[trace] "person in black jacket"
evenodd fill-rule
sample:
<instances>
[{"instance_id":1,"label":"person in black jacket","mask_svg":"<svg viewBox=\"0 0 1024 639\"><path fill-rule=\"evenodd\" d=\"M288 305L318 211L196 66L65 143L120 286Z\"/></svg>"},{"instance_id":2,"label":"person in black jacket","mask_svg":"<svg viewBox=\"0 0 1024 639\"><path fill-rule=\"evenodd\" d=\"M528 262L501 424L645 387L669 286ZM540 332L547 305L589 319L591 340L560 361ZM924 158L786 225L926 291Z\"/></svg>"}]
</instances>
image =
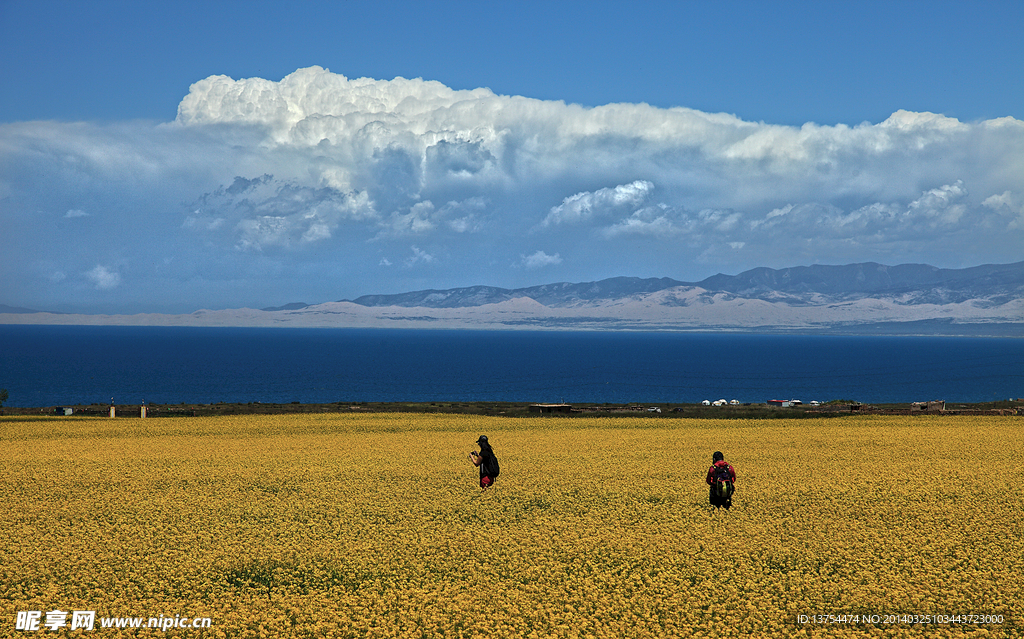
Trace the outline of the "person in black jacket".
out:
<instances>
[{"instance_id":1,"label":"person in black jacket","mask_svg":"<svg viewBox=\"0 0 1024 639\"><path fill-rule=\"evenodd\" d=\"M480 471L480 485L482 489L486 489L492 485L499 473L499 465L486 435L481 435L476 442L480 447L480 453L474 451L470 453L470 459L475 466L479 467Z\"/></svg>"}]
</instances>

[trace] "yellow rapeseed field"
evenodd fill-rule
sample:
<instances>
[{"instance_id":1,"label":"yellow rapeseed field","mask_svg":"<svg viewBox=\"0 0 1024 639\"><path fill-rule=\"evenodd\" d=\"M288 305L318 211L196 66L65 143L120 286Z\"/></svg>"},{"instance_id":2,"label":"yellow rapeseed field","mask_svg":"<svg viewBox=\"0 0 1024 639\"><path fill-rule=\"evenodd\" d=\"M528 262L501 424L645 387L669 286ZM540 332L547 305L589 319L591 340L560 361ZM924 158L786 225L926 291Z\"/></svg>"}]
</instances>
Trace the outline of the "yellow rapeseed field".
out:
<instances>
[{"instance_id":1,"label":"yellow rapeseed field","mask_svg":"<svg viewBox=\"0 0 1024 639\"><path fill-rule=\"evenodd\" d=\"M327 414L164 419L0 418L0 636L361 637L1020 637L1024 627L1024 493L1019 475L1024 467L1024 422L1014 417L852 417L824 420L710 421L662 418L524 419L412 414ZM709 510L704 477L716 449L738 470L734 506L730 513ZM479 434L488 434L503 469L494 489L482 493L467 455ZM101 620L209 618L209 628L103 629ZM93 611L95 628L71 630L72 611ZM39 630L24 630L35 610Z\"/></svg>"}]
</instances>

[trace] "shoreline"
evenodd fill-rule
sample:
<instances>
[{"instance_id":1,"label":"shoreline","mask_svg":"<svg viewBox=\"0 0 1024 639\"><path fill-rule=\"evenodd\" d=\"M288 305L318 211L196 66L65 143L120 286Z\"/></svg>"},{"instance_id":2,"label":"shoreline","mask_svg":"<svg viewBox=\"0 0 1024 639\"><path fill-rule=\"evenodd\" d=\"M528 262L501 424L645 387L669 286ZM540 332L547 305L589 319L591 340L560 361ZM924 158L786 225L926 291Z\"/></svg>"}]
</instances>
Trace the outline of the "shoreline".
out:
<instances>
[{"instance_id":1,"label":"shoreline","mask_svg":"<svg viewBox=\"0 0 1024 639\"><path fill-rule=\"evenodd\" d=\"M914 403L865 404L847 400L835 400L815 406L809 405L774 407L763 403L717 406L680 403L634 403L626 404L588 403L551 405L516 402L395 402L271 403L147 404L145 418L204 417L230 415L247 415L389 413L439 413L518 417L580 418L595 417L619 417L733 419L819 418L858 415L1007 415L1024 416L1024 398L979 403L949 402L940 410L914 409ZM109 417L111 404L70 405L60 406L27 407L9 406L0 407L0 417ZM115 419L140 419L142 412L142 404L114 404Z\"/></svg>"},{"instance_id":2,"label":"shoreline","mask_svg":"<svg viewBox=\"0 0 1024 639\"><path fill-rule=\"evenodd\" d=\"M437 323L425 317L387 323L360 325L305 324L284 322L272 323L233 324L223 323L136 323L111 321L24 322L12 321L0 315L0 326L47 327L87 327L217 329L324 330L370 330L465 332L533 332L624 333L730 334L739 335L842 337L908 337L1002 339L1024 339L1024 323L1009 322L997 323L958 323L936 320L807 326L762 325L758 326L649 324L644 323L556 322L512 322L472 325Z\"/></svg>"}]
</instances>

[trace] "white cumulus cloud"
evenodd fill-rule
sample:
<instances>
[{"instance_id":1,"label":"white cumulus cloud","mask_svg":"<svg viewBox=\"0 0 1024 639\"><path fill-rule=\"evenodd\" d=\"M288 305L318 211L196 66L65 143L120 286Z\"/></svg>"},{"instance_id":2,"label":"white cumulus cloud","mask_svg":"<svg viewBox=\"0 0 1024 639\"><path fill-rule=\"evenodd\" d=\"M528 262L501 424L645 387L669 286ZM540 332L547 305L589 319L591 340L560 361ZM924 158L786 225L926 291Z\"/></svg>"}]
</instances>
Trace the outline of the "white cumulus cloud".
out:
<instances>
[{"instance_id":1,"label":"white cumulus cloud","mask_svg":"<svg viewBox=\"0 0 1024 639\"><path fill-rule=\"evenodd\" d=\"M435 258L433 255L415 246L411 246L412 256L406 259L405 264L410 267L420 263L429 264L434 262Z\"/></svg>"},{"instance_id":2,"label":"white cumulus cloud","mask_svg":"<svg viewBox=\"0 0 1024 639\"><path fill-rule=\"evenodd\" d=\"M93 268L85 273L86 278L98 289L105 290L116 288L121 282L121 278L120 274L101 265L97 265Z\"/></svg>"},{"instance_id":3,"label":"white cumulus cloud","mask_svg":"<svg viewBox=\"0 0 1024 639\"><path fill-rule=\"evenodd\" d=\"M909 204L907 214L916 221L926 221L936 224L952 225L958 222L967 210L964 200L968 194L961 180L952 185L944 185L927 191L919 198Z\"/></svg>"},{"instance_id":4,"label":"white cumulus cloud","mask_svg":"<svg viewBox=\"0 0 1024 639\"><path fill-rule=\"evenodd\" d=\"M630 211L640 206L647 198L654 187L653 183L641 180L630 183L602 189L592 192L580 192L566 198L558 206L552 207L548 214L541 223L542 226L583 222L595 218L604 218L625 211Z\"/></svg>"},{"instance_id":5,"label":"white cumulus cloud","mask_svg":"<svg viewBox=\"0 0 1024 639\"><path fill-rule=\"evenodd\" d=\"M990 196L982 202L983 206L1009 219L1008 228L1012 230L1024 230L1024 198L1009 191L1004 191L1003 193Z\"/></svg>"},{"instance_id":6,"label":"white cumulus cloud","mask_svg":"<svg viewBox=\"0 0 1024 639\"><path fill-rule=\"evenodd\" d=\"M356 191L345 192L329 187L314 187L277 179L268 173L250 180L237 175L229 186L222 186L201 196L192 206L182 225L186 229L209 232L230 228L238 249L259 251L271 247L294 247L330 239L337 228L347 220L379 219L370 206L365 193ZM430 206L428 201L418 206ZM229 220L235 223L227 227Z\"/></svg>"},{"instance_id":7,"label":"white cumulus cloud","mask_svg":"<svg viewBox=\"0 0 1024 639\"><path fill-rule=\"evenodd\" d=\"M560 254L549 255L541 249L531 254L522 256L522 265L529 269L535 269L553 265L559 265L562 261Z\"/></svg>"}]
</instances>

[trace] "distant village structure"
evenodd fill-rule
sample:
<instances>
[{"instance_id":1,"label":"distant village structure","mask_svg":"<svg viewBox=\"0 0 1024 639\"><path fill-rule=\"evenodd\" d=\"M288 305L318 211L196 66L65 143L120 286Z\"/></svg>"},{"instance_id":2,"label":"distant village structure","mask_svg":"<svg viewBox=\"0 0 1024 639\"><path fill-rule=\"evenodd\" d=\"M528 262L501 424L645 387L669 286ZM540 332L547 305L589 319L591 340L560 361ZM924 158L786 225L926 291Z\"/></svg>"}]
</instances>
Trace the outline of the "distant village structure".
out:
<instances>
[{"instance_id":1,"label":"distant village structure","mask_svg":"<svg viewBox=\"0 0 1024 639\"><path fill-rule=\"evenodd\" d=\"M570 413L572 408L570 404L562 403L556 404L533 404L529 406L529 412L540 413L542 414L547 413Z\"/></svg>"},{"instance_id":2,"label":"distant village structure","mask_svg":"<svg viewBox=\"0 0 1024 639\"><path fill-rule=\"evenodd\" d=\"M935 401L917 402L912 403L910 409L912 413L923 412L942 412L946 410L944 400L933 400Z\"/></svg>"}]
</instances>

